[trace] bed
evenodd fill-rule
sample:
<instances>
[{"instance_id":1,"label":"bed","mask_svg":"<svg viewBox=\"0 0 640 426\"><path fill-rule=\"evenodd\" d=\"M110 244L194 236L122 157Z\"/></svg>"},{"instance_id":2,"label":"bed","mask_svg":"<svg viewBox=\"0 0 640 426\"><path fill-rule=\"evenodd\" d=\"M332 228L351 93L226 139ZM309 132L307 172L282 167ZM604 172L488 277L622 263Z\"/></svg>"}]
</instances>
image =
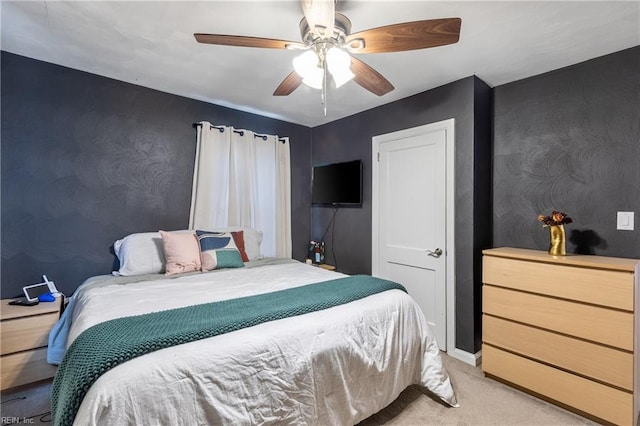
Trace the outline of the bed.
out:
<instances>
[{"instance_id":1,"label":"bed","mask_svg":"<svg viewBox=\"0 0 640 426\"><path fill-rule=\"evenodd\" d=\"M92 425L193 424L355 424L387 406L409 385L420 384L450 406L457 406L455 395L441 361L438 347L418 306L403 289L394 288L323 309L269 321L153 351L117 364L98 377L83 395L72 424ZM176 312L183 307L206 306L246 299L257 296L329 284L342 286L347 276L288 259L252 259L239 268L176 274L171 276L155 273L126 276L99 276L90 278L76 290L64 314L50 336L49 362L68 361L63 356L83 334L101 324L112 324L117 318L136 318L148 313ZM73 367L59 368L53 387L65 382L59 376L74 376Z\"/></svg>"}]
</instances>

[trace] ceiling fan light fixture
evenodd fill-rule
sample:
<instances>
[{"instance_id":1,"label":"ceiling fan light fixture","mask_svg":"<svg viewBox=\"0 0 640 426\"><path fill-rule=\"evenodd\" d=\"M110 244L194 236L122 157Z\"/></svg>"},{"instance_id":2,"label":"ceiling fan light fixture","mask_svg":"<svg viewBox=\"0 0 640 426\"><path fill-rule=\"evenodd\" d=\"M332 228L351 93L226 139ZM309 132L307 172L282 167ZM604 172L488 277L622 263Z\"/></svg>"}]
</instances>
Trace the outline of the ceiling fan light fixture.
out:
<instances>
[{"instance_id":1,"label":"ceiling fan light fixture","mask_svg":"<svg viewBox=\"0 0 640 426\"><path fill-rule=\"evenodd\" d=\"M297 42L278 39L235 35L195 33L194 38L200 43L227 46L297 50L305 51L293 60L295 71L290 72L273 93L274 96L287 96L303 84L322 90L321 97L326 116L328 78L333 78L335 86L339 87L351 79L366 90L380 97L395 89L393 85L377 71L350 53L381 53L398 52L430 48L453 44L459 41L462 22L461 18L444 18L423 20L393 24L352 33L351 21L344 15L335 11L337 0L301 0L304 17L298 22L302 42Z\"/></svg>"},{"instance_id":2,"label":"ceiling fan light fixture","mask_svg":"<svg viewBox=\"0 0 640 426\"><path fill-rule=\"evenodd\" d=\"M332 76L337 88L354 78L354 73L350 70L351 64L351 56L343 50L334 46L329 49L326 55L327 67Z\"/></svg>"}]
</instances>

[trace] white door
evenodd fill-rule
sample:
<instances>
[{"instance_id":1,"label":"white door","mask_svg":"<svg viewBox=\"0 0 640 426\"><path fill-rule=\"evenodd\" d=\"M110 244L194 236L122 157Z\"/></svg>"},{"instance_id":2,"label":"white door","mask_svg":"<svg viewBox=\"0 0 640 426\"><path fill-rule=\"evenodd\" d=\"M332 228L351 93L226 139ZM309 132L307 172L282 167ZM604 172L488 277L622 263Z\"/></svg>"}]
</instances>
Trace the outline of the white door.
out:
<instances>
[{"instance_id":1,"label":"white door","mask_svg":"<svg viewBox=\"0 0 640 426\"><path fill-rule=\"evenodd\" d=\"M373 137L374 159L373 206L373 274L403 284L422 310L435 335L441 350L447 350L447 264L446 260L447 242L447 197L447 133L449 127L436 124Z\"/></svg>"}]
</instances>

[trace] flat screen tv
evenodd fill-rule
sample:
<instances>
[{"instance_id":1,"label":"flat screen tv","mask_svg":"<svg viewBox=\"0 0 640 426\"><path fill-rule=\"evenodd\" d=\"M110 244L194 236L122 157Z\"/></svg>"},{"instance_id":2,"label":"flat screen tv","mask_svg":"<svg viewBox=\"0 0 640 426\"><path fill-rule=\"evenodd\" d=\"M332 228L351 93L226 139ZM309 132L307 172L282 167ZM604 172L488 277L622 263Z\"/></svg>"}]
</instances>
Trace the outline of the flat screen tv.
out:
<instances>
[{"instance_id":1,"label":"flat screen tv","mask_svg":"<svg viewBox=\"0 0 640 426\"><path fill-rule=\"evenodd\" d=\"M362 207L362 160L352 161L313 166L312 197L312 205L317 206L333 206Z\"/></svg>"}]
</instances>

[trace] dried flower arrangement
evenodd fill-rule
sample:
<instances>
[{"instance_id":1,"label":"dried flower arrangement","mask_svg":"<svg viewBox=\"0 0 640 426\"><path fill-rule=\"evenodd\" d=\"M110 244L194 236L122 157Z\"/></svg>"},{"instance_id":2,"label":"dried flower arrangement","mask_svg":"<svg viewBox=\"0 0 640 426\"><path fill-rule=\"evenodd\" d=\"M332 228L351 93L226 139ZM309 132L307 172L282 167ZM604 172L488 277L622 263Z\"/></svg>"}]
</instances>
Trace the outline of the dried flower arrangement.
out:
<instances>
[{"instance_id":1,"label":"dried flower arrangement","mask_svg":"<svg viewBox=\"0 0 640 426\"><path fill-rule=\"evenodd\" d=\"M557 211L552 211L552 213L549 217L541 214L536 218L543 223L545 227L550 226L554 226L568 224L574 221L564 213Z\"/></svg>"}]
</instances>

